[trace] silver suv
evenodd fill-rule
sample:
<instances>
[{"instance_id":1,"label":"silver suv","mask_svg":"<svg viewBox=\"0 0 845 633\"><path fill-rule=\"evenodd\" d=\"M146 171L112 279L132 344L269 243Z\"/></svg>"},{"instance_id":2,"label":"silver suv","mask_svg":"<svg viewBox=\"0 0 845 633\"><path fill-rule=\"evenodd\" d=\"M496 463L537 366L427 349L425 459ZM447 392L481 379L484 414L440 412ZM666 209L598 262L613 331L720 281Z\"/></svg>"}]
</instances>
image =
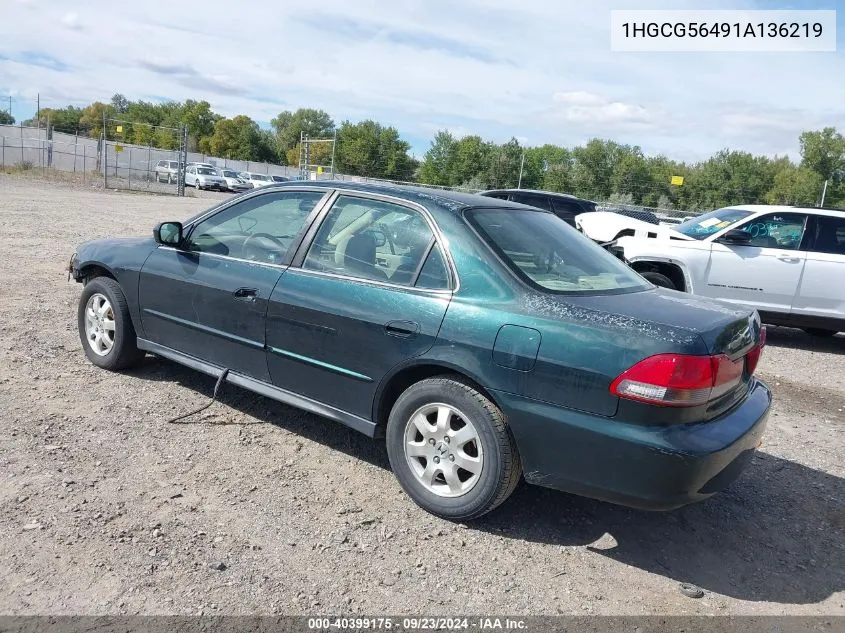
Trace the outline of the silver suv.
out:
<instances>
[{"instance_id":1,"label":"silver suv","mask_svg":"<svg viewBox=\"0 0 845 633\"><path fill-rule=\"evenodd\" d=\"M155 171L156 182L161 182L174 183L178 182L178 177L179 165L178 161L165 160L161 160L156 164Z\"/></svg>"}]
</instances>

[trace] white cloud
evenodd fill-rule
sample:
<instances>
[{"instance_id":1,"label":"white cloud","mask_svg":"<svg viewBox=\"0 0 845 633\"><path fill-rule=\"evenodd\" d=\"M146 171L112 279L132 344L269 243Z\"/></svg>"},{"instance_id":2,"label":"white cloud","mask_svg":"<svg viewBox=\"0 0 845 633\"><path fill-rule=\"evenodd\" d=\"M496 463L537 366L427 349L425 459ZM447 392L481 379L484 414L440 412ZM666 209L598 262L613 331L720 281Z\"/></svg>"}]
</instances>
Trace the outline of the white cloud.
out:
<instances>
[{"instance_id":1,"label":"white cloud","mask_svg":"<svg viewBox=\"0 0 845 633\"><path fill-rule=\"evenodd\" d=\"M82 29L82 25L80 22L78 14L73 12L69 12L64 15L61 19L62 24L64 24L68 29L78 30Z\"/></svg>"},{"instance_id":2,"label":"white cloud","mask_svg":"<svg viewBox=\"0 0 845 633\"><path fill-rule=\"evenodd\" d=\"M222 115L246 114L265 122L284 109L306 106L327 109L336 120L370 118L394 125L424 148L436 129L449 129L501 141L517 136L538 143L578 144L593 136L603 136L681 158L698 157L726 146L770 153L797 150L799 131L825 123L838 124L833 104L845 103L845 83L833 79L845 75L844 54L631 54L610 52L610 8L637 8L641 0L594 0L589 3L544 0L516 3L511 0L407 0L403 2L324 0L305 12L290 11L271 0L253 0L247 9L222 0L206 0L198 13L191 3L146 0L143 15L128 5L102 0L89 0L78 14L43 3L11 3L0 26L0 94L12 93L29 98L40 92L43 105L79 104L120 92L131 98L207 99ZM654 0L649 8L744 8L752 0ZM20 58L25 52L41 54L39 65L28 64ZM107 16L91 37L89 16Z\"/></svg>"}]
</instances>

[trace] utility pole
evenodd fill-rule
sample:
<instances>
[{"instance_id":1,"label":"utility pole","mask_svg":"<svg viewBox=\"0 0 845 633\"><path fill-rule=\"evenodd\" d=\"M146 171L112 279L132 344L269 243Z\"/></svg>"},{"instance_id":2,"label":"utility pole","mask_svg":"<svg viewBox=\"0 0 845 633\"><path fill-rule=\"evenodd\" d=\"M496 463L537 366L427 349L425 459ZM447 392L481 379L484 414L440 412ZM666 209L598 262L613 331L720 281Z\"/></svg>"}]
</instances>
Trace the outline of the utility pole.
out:
<instances>
[{"instance_id":1,"label":"utility pole","mask_svg":"<svg viewBox=\"0 0 845 633\"><path fill-rule=\"evenodd\" d=\"M520 171L519 175L518 186L517 188L520 189L521 187L521 183L523 175L524 162L525 158L525 154L523 151L521 162Z\"/></svg>"},{"instance_id":2,"label":"utility pole","mask_svg":"<svg viewBox=\"0 0 845 633\"><path fill-rule=\"evenodd\" d=\"M826 192L828 184L828 180L825 180L823 187L823 189L821 199L819 206L820 208L824 206L824 202L826 194Z\"/></svg>"},{"instance_id":3,"label":"utility pole","mask_svg":"<svg viewBox=\"0 0 845 633\"><path fill-rule=\"evenodd\" d=\"M8 111L10 116L12 115L12 97L10 94L9 99L9 107Z\"/></svg>"},{"instance_id":4,"label":"utility pole","mask_svg":"<svg viewBox=\"0 0 845 633\"><path fill-rule=\"evenodd\" d=\"M331 163L332 179L336 179L335 170L335 156L337 137L337 129L335 128L333 137L332 148Z\"/></svg>"},{"instance_id":5,"label":"utility pole","mask_svg":"<svg viewBox=\"0 0 845 633\"><path fill-rule=\"evenodd\" d=\"M37 96L37 118L36 116L37 124L37 128L40 129L40 93L38 93Z\"/></svg>"}]
</instances>

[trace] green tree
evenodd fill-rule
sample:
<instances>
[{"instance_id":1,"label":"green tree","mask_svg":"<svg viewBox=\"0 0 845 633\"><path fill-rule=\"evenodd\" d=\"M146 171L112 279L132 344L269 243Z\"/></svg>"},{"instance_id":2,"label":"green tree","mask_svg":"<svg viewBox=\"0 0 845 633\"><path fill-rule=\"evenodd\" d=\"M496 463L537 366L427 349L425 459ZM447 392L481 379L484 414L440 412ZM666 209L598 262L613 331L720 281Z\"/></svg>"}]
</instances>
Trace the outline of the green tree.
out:
<instances>
[{"instance_id":1,"label":"green tree","mask_svg":"<svg viewBox=\"0 0 845 633\"><path fill-rule=\"evenodd\" d=\"M129 100L123 95L119 93L113 95L110 103L114 111L119 114L123 114L126 113L130 104Z\"/></svg>"},{"instance_id":2,"label":"green tree","mask_svg":"<svg viewBox=\"0 0 845 633\"><path fill-rule=\"evenodd\" d=\"M188 99L179 108L179 122L187 127L189 150L193 150L199 147L200 140L205 137L209 137L214 133L215 125L223 117L211 111L210 103L206 101L196 101Z\"/></svg>"},{"instance_id":3,"label":"green tree","mask_svg":"<svg viewBox=\"0 0 845 633\"><path fill-rule=\"evenodd\" d=\"M634 204L642 204L647 194L651 192L652 186L651 175L648 164L639 147L625 148L618 163L614 168L611 180L613 193L630 196Z\"/></svg>"},{"instance_id":4,"label":"green tree","mask_svg":"<svg viewBox=\"0 0 845 633\"><path fill-rule=\"evenodd\" d=\"M770 204L797 205L809 205L816 204L822 188L822 178L819 173L807 167L798 166L790 165L782 169L775 175L772 189L766 195L766 201Z\"/></svg>"},{"instance_id":5,"label":"green tree","mask_svg":"<svg viewBox=\"0 0 845 633\"><path fill-rule=\"evenodd\" d=\"M457 177L454 170L457 147L457 141L448 131L444 130L438 132L426 153L420 169L419 181L423 183L437 185L451 185L458 184Z\"/></svg>"},{"instance_id":6,"label":"green tree","mask_svg":"<svg viewBox=\"0 0 845 633\"><path fill-rule=\"evenodd\" d=\"M473 189L485 189L491 187L486 175L489 173L494 147L491 143L484 142L481 137L473 135L464 137L457 141L453 166L454 177L452 181L457 185Z\"/></svg>"},{"instance_id":7,"label":"green tree","mask_svg":"<svg viewBox=\"0 0 845 633\"><path fill-rule=\"evenodd\" d=\"M258 124L245 115L239 115L229 119L220 119L214 125L214 131L204 146L208 153L218 157L240 160L268 160L270 157L266 139L262 134Z\"/></svg>"},{"instance_id":8,"label":"green tree","mask_svg":"<svg viewBox=\"0 0 845 633\"><path fill-rule=\"evenodd\" d=\"M5 125L14 125L16 119L7 111L0 111L0 124Z\"/></svg>"},{"instance_id":9,"label":"green tree","mask_svg":"<svg viewBox=\"0 0 845 633\"><path fill-rule=\"evenodd\" d=\"M348 121L343 122L337 132L336 165L339 172L348 174L398 180L408 180L413 176L415 165L408 153L410 145L401 139L397 130L392 127L385 127L371 119L354 124Z\"/></svg>"},{"instance_id":10,"label":"green tree","mask_svg":"<svg viewBox=\"0 0 845 633\"><path fill-rule=\"evenodd\" d=\"M493 149L487 172L487 180L491 188L513 188L518 186L520 168L522 160L523 151L517 139L511 138L508 142Z\"/></svg>"},{"instance_id":11,"label":"green tree","mask_svg":"<svg viewBox=\"0 0 845 633\"><path fill-rule=\"evenodd\" d=\"M104 114L106 119L113 118L115 114L114 108L109 104L105 104L101 102L94 102L83 109L80 115L79 125L80 133L87 133L89 137L95 138L99 137L103 130L103 124ZM111 123L108 131L110 139L115 132L114 124Z\"/></svg>"},{"instance_id":12,"label":"green tree","mask_svg":"<svg viewBox=\"0 0 845 633\"><path fill-rule=\"evenodd\" d=\"M271 126L275 132L277 152L281 157L285 157L289 150L300 145L302 131L310 138L327 138L333 135L335 128L334 122L328 113L322 110L309 108L300 108L294 112L284 111L271 120Z\"/></svg>"},{"instance_id":13,"label":"green tree","mask_svg":"<svg viewBox=\"0 0 845 633\"><path fill-rule=\"evenodd\" d=\"M820 131L811 131L802 133L799 138L802 158L801 165L818 173L823 181L828 180L828 187L825 198L825 205L836 204L845 200L845 138L833 127L827 127Z\"/></svg>"}]
</instances>

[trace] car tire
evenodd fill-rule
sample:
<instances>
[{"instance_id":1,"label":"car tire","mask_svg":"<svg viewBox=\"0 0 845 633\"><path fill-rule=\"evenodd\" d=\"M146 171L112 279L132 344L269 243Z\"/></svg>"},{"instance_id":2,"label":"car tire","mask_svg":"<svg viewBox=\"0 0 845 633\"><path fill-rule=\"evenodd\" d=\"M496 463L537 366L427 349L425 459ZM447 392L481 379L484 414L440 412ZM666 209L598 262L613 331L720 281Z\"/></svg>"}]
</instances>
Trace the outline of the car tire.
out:
<instances>
[{"instance_id":1,"label":"car tire","mask_svg":"<svg viewBox=\"0 0 845 633\"><path fill-rule=\"evenodd\" d=\"M659 287L675 290L677 290L677 288L670 278L660 273L654 272L642 272L641 276L653 284Z\"/></svg>"},{"instance_id":2,"label":"car tire","mask_svg":"<svg viewBox=\"0 0 845 633\"><path fill-rule=\"evenodd\" d=\"M168 184L172 184L172 174L168 174L167 178L167 182Z\"/></svg>"},{"instance_id":3,"label":"car tire","mask_svg":"<svg viewBox=\"0 0 845 633\"><path fill-rule=\"evenodd\" d=\"M104 369L115 371L127 368L141 360L145 353L137 348L137 337L131 319L127 302L119 284L113 279L106 277L97 277L86 283L81 294L78 307L78 330L85 354L93 364Z\"/></svg>"},{"instance_id":4,"label":"car tire","mask_svg":"<svg viewBox=\"0 0 845 633\"><path fill-rule=\"evenodd\" d=\"M387 450L392 469L404 491L421 507L432 514L452 521L462 521L477 518L495 509L510 496L521 479L522 469L517 447L502 411L474 387L457 377L441 376L416 382L402 393L391 410L386 429Z\"/></svg>"},{"instance_id":5,"label":"car tire","mask_svg":"<svg viewBox=\"0 0 845 633\"><path fill-rule=\"evenodd\" d=\"M812 336L825 338L834 336L838 333L836 330L832 330L821 328L810 327L806 328L803 328L803 331Z\"/></svg>"}]
</instances>

